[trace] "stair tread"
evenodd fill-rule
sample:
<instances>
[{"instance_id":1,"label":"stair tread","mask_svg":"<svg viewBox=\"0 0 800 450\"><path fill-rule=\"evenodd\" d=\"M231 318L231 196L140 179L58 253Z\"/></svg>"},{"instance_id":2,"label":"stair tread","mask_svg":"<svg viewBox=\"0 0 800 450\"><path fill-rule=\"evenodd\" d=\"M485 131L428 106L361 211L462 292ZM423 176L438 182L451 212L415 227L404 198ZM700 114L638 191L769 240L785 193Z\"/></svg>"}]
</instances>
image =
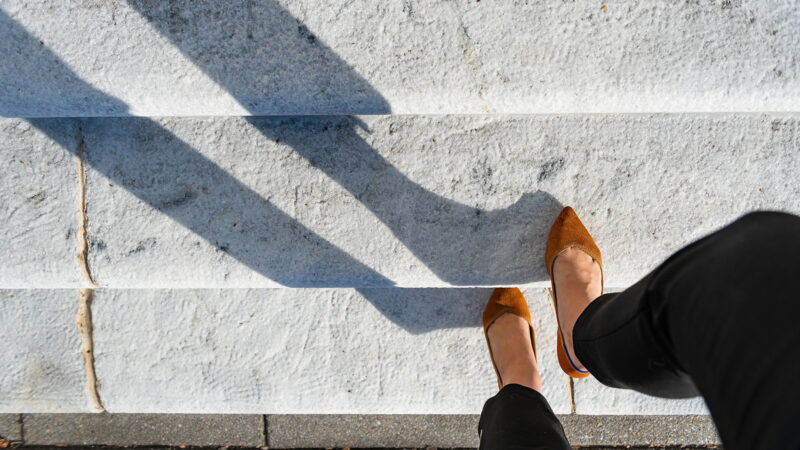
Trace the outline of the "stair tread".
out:
<instances>
[{"instance_id":1,"label":"stair tread","mask_svg":"<svg viewBox=\"0 0 800 450\"><path fill-rule=\"evenodd\" d=\"M475 2L449 3L422 1L376 4L367 0L332 2L270 0L235 9L214 0L169 2L58 3L11 0L0 14L0 55L8 72L0 89L0 115L24 117L133 115L137 116L311 114L653 112L713 111L796 111L800 109L800 61L795 56L800 43L800 8L762 3L739 5L708 3L673 4L651 1L625 1L612 4Z\"/></svg>"}]
</instances>

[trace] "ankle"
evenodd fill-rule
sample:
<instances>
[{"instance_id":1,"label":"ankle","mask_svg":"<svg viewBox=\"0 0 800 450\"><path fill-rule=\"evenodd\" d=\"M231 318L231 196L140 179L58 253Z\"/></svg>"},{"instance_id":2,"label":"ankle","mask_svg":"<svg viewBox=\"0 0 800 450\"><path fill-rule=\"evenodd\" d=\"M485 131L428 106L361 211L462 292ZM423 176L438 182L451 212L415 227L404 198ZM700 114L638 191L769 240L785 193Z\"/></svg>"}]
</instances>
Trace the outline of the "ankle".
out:
<instances>
[{"instance_id":1,"label":"ankle","mask_svg":"<svg viewBox=\"0 0 800 450\"><path fill-rule=\"evenodd\" d=\"M517 384L536 390L537 392L541 392L542 386L541 378L535 365L528 365L530 364L510 367L502 373L501 377L504 385Z\"/></svg>"},{"instance_id":2,"label":"ankle","mask_svg":"<svg viewBox=\"0 0 800 450\"><path fill-rule=\"evenodd\" d=\"M573 366L577 369L583 371L587 370L580 360L578 358L574 348L574 342L572 339L572 329L568 330L562 330L564 338L564 344L567 350L567 355L570 360Z\"/></svg>"}]
</instances>

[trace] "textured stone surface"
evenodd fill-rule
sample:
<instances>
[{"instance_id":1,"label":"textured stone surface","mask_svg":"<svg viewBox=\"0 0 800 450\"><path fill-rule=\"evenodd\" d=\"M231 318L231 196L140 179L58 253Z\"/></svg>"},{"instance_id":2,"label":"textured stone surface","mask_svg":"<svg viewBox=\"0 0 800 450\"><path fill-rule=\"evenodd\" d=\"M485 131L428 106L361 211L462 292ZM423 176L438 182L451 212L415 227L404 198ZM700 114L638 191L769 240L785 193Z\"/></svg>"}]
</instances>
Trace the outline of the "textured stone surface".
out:
<instances>
[{"instance_id":1,"label":"textured stone surface","mask_svg":"<svg viewBox=\"0 0 800 450\"><path fill-rule=\"evenodd\" d=\"M211 413L448 414L479 413L485 400L498 391L480 323L480 314L490 294L490 289L317 289L185 290L98 290L93 305L96 368L103 404L109 412ZM544 392L556 413L570 412L567 380L556 364L554 319L544 290L525 291L534 316Z\"/></svg>"},{"instance_id":2,"label":"textured stone surface","mask_svg":"<svg viewBox=\"0 0 800 450\"><path fill-rule=\"evenodd\" d=\"M307 287L531 285L550 286L542 258L548 230L563 204L574 206L603 250L607 287L630 285L679 248L754 209L777 209L800 213L800 132L797 114L662 115L474 116L394 116L275 118L132 119L88 119L83 122L88 164L87 185L91 269L96 281L104 287Z\"/></svg>"},{"instance_id":3,"label":"textured stone surface","mask_svg":"<svg viewBox=\"0 0 800 450\"><path fill-rule=\"evenodd\" d=\"M0 290L0 368L0 413L55 412L91 412L81 353L81 344L75 321L78 308L78 289L64 289L60 290Z\"/></svg>"},{"instance_id":4,"label":"textured stone surface","mask_svg":"<svg viewBox=\"0 0 800 450\"><path fill-rule=\"evenodd\" d=\"M4 439L8 441L18 441L22 439L22 424L19 414L0 414L0 443Z\"/></svg>"},{"instance_id":5,"label":"textured stone surface","mask_svg":"<svg viewBox=\"0 0 800 450\"><path fill-rule=\"evenodd\" d=\"M25 414L26 445L68 445L145 446L149 445L238 446L260 447L265 445L265 416L259 415L98 414ZM427 448L477 448L478 415L336 415L313 414L309 415L266 415L267 445L271 448ZM673 445L692 446L719 445L720 441L711 418L707 416L610 416L558 415L570 442L574 446L645 446L649 448ZM0 436L18 440L20 435L2 434L5 429L18 430L20 423L16 414L0 416Z\"/></svg>"},{"instance_id":6,"label":"textured stone surface","mask_svg":"<svg viewBox=\"0 0 800 450\"><path fill-rule=\"evenodd\" d=\"M270 448L427 448L477 448L479 443L477 429L478 415L268 415L267 420L268 439L267 443Z\"/></svg>"},{"instance_id":7,"label":"textured stone surface","mask_svg":"<svg viewBox=\"0 0 800 450\"><path fill-rule=\"evenodd\" d=\"M800 10L795 2L745 1L670 3L657 1L589 2L576 3L403 1L376 4L367 0L326 2L258 0L234 9L214 0L164 2L126 1L92 2L61 2L6 0L0 12L0 80L0 114L18 116L41 115L92 116L108 114L185 115L349 113L624 112L739 111L796 111L800 105L799 61L795 55L800 43Z\"/></svg>"},{"instance_id":8,"label":"textured stone surface","mask_svg":"<svg viewBox=\"0 0 800 450\"><path fill-rule=\"evenodd\" d=\"M24 416L26 445L103 445L136 446L159 445L260 447L265 445L264 417L260 415L239 415L229 414L221 415L129 414L34 414Z\"/></svg>"},{"instance_id":9,"label":"textured stone surface","mask_svg":"<svg viewBox=\"0 0 800 450\"><path fill-rule=\"evenodd\" d=\"M73 288L84 284L77 262L77 180L73 157L85 134L89 165L90 265L102 287L149 289L100 292L97 308L100 392L111 411L188 412L475 413L495 388L478 321L488 290L407 290L378 288L525 285L534 306L546 392L558 412L570 411L565 381L554 360L552 319L541 287L549 285L541 259L548 227L562 205L574 205L604 251L607 287L625 287L683 245L758 207L800 212L798 113L716 114L727 111L800 111L800 9L796 3L733 1L675 4L654 1L614 3L443 2L406 0L393 3L254 0L235 8L212 0L71 2L7 0L0 7L0 116L65 117L69 119L0 120L0 148L5 166L0 182L1 249L0 288ZM0 367L0 411L85 411L89 408L74 322L77 290L0 292ZM704 414L702 400L663 401L581 380L575 383L576 411L585 414ZM154 119L76 119L68 117L146 115L391 114L485 114L489 115ZM651 436L678 430L655 422L621 423L619 418L596 424L604 437L610 421ZM151 288L224 288L283 286L352 289L177 291ZM493 113L543 113L552 115L506 116ZM634 439L585 442L631 444Z\"/></svg>"},{"instance_id":10,"label":"textured stone surface","mask_svg":"<svg viewBox=\"0 0 800 450\"><path fill-rule=\"evenodd\" d=\"M695 445L716 445L721 443L714 424L710 416L704 415L602 415L580 415L559 416L571 445L590 446L598 445L621 446L637 445L642 446Z\"/></svg>"},{"instance_id":11,"label":"textured stone surface","mask_svg":"<svg viewBox=\"0 0 800 450\"><path fill-rule=\"evenodd\" d=\"M689 399L665 399L648 396L629 390L606 387L592 377L574 381L574 400L577 414L597 415L616 414L641 415L656 414L708 414L707 406L701 397Z\"/></svg>"},{"instance_id":12,"label":"textured stone surface","mask_svg":"<svg viewBox=\"0 0 800 450\"><path fill-rule=\"evenodd\" d=\"M80 286L81 274L77 258L78 202L77 170L73 155L77 147L77 120L55 120L37 121L36 127L21 119L0 119L0 153L2 160L0 183L0 266L0 288L39 288Z\"/></svg>"},{"instance_id":13,"label":"textured stone surface","mask_svg":"<svg viewBox=\"0 0 800 450\"><path fill-rule=\"evenodd\" d=\"M392 447L406 447L423 448L427 446L443 448L474 448L478 446L477 426L479 417L475 415L428 415L424 416L402 415L389 416L381 415L267 415L268 444L271 448ZM639 446L656 447L666 445L714 445L720 443L713 421L707 416L602 416L558 415L571 446Z\"/></svg>"}]
</instances>

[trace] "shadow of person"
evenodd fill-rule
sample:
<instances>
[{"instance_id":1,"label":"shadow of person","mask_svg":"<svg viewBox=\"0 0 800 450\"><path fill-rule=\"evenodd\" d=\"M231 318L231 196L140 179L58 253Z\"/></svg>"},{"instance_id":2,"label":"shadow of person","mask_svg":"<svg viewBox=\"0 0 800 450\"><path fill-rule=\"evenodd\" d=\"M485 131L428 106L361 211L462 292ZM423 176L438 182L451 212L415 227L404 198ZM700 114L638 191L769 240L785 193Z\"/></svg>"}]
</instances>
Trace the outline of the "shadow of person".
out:
<instances>
[{"instance_id":1,"label":"shadow of person","mask_svg":"<svg viewBox=\"0 0 800 450\"><path fill-rule=\"evenodd\" d=\"M358 136L357 128L363 125L356 118L304 116L279 118L252 117L247 119L267 137L284 143L346 189L380 219L414 255L443 281L460 286L521 284L548 279L542 262L547 231L562 205L543 191L524 195L514 204L503 210L482 210L441 197L412 182ZM244 8L230 8L217 2L180 0L163 3L129 0L129 4L185 55L254 115L294 112L301 114L382 114L391 112L388 102L304 25L274 0L251 1Z\"/></svg>"},{"instance_id":2,"label":"shadow of person","mask_svg":"<svg viewBox=\"0 0 800 450\"><path fill-rule=\"evenodd\" d=\"M282 211L155 121L137 117L111 118L28 118L29 122L74 155L80 145L85 145L85 158L88 165L153 208L191 230L229 255L259 273L283 285L293 287L324 286L328 287L391 286L393 282L355 259ZM13 80L0 85L0 115L11 116L25 106L20 103L38 90L46 91L51 85L67 99L63 105L58 97L43 93L42 109L58 115L75 107L84 108L79 99L70 97L71 93L100 105L104 110L127 115L128 108L123 102L91 87L73 72L55 55L0 9L0 58L3 62L3 76ZM237 213L252 219L258 226L254 234L231 233L230 221L217 220L208 212L222 203L234 205ZM153 156L160 153L168 153L167 164L158 164ZM17 99L17 89L22 89L23 95ZM111 152L108 145L117 146Z\"/></svg>"},{"instance_id":3,"label":"shadow of person","mask_svg":"<svg viewBox=\"0 0 800 450\"><path fill-rule=\"evenodd\" d=\"M442 280L454 286L515 285L548 278L543 262L544 248L551 223L561 208L561 204L546 192L525 193L515 203L504 209L486 210L456 202L427 190L407 177L370 146L355 130L364 124L354 117L307 116L303 117L251 117L248 121L263 134L290 147L348 191L367 208L423 263Z\"/></svg>"},{"instance_id":4,"label":"shadow of person","mask_svg":"<svg viewBox=\"0 0 800 450\"><path fill-rule=\"evenodd\" d=\"M414 333L445 327L474 326L479 320L461 314L441 315L445 303L471 311L486 301L468 294L455 304L434 290L389 290L372 288L394 286L394 282L358 261L288 215L153 120L127 117L79 119L85 139L87 164L152 207L166 215L253 270L287 287L354 287L393 322ZM346 189L380 219L435 274L451 285L514 285L547 278L540 260L549 224L561 206L544 191L524 195L514 204L503 210L482 210L436 195L408 179L359 136L357 128L363 126L355 117L252 117L247 120L265 136L282 141ZM209 2L130 3L176 46L255 115L275 111L389 113L388 103L342 60L274 1L249 2L247 8L235 9ZM68 100L71 91L102 106L102 111L125 116L129 110L123 102L96 90L76 76L61 60L0 10L0 38L7 74L31 94L57 83ZM78 147L76 135L55 131L63 120L33 119L29 121L74 153ZM233 233L226 215L208 214L222 204L254 225L249 233ZM0 102L0 113L13 116L22 102L8 89L2 98L18 99ZM42 100L42 108L57 116L61 105L70 112L81 103L59 105L58 96ZM336 134L335 145L319 145L318 133L326 126ZM171 155L157 166L148 163L154 151ZM94 144L102 141L119 143L113 154ZM221 40L219 30L227 24L232 26ZM151 176L157 172L180 176Z\"/></svg>"},{"instance_id":5,"label":"shadow of person","mask_svg":"<svg viewBox=\"0 0 800 450\"><path fill-rule=\"evenodd\" d=\"M23 117L27 118L48 117L79 117L87 113L87 108L91 108L92 115L113 115L124 116L129 114L129 108L125 103L96 89L81 79L56 55L46 47L44 43L32 35L0 8L0 117Z\"/></svg>"},{"instance_id":6,"label":"shadow of person","mask_svg":"<svg viewBox=\"0 0 800 450\"><path fill-rule=\"evenodd\" d=\"M144 0L127 0L129 5L141 15L147 22L233 97L251 114L261 115L356 114L387 114L391 112L389 104L368 82L310 31L303 22L274 0L247 0L233 5L211 0L171 0L167 2L156 2Z\"/></svg>"}]
</instances>

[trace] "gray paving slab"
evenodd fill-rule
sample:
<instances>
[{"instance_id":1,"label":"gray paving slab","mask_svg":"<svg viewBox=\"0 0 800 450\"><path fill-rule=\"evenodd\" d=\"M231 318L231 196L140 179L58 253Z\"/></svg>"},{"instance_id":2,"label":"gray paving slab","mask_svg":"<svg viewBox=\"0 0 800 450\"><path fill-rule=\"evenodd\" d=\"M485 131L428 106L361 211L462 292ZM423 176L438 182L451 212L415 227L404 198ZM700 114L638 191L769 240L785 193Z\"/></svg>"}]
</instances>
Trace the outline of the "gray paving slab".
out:
<instances>
[{"instance_id":1,"label":"gray paving slab","mask_svg":"<svg viewBox=\"0 0 800 450\"><path fill-rule=\"evenodd\" d=\"M267 415L267 425L268 447L273 448L319 448L342 447L364 448L377 447L400 447L423 448L428 447L451 448L476 448L479 444L477 430L478 417L473 415L273 415Z\"/></svg>"},{"instance_id":2,"label":"gray paving slab","mask_svg":"<svg viewBox=\"0 0 800 450\"><path fill-rule=\"evenodd\" d=\"M7 441L20 441L22 438L22 427L21 416L18 414L10 414L4 413L0 415L0 443L4 439Z\"/></svg>"},{"instance_id":3,"label":"gray paving slab","mask_svg":"<svg viewBox=\"0 0 800 450\"><path fill-rule=\"evenodd\" d=\"M0 119L0 171L3 175L0 179L0 262L0 288L61 288L82 286L82 277L78 257L78 226L79 212L77 171L74 156L78 146L77 119L37 120L33 123L20 119Z\"/></svg>"},{"instance_id":4,"label":"gray paving slab","mask_svg":"<svg viewBox=\"0 0 800 450\"><path fill-rule=\"evenodd\" d=\"M571 444L585 446L625 446L629 445L654 446L687 445L716 445L721 443L712 419L706 415L568 415L559 417Z\"/></svg>"},{"instance_id":5,"label":"gray paving slab","mask_svg":"<svg viewBox=\"0 0 800 450\"><path fill-rule=\"evenodd\" d=\"M96 118L83 121L87 165L87 211L89 218L89 262L95 281L105 288L358 287L550 286L543 259L547 234L562 205L573 206L602 249L606 287L630 285L680 248L755 209L776 209L800 214L800 152L800 114L614 114L610 115L281 117L277 118Z\"/></svg>"},{"instance_id":6,"label":"gray paving slab","mask_svg":"<svg viewBox=\"0 0 800 450\"><path fill-rule=\"evenodd\" d=\"M232 446L257 447L265 445L264 424L264 415L178 415L156 414L102 414L23 414L26 445L106 445L129 446L167 445L204 446Z\"/></svg>"},{"instance_id":7,"label":"gray paving slab","mask_svg":"<svg viewBox=\"0 0 800 450\"><path fill-rule=\"evenodd\" d=\"M0 77L0 114L86 116L132 114L150 116L183 115L411 113L733 111L800 110L800 61L795 56L800 43L800 9L792 2L744 2L740 1L671 3L656 0L607 2L443 2L435 0L410 0L377 4L372 1L260 0L235 9L218 0L155 2L134 0L107 2L53 2L46 0L5 0L0 13L0 61L5 61Z\"/></svg>"},{"instance_id":8,"label":"gray paving slab","mask_svg":"<svg viewBox=\"0 0 800 450\"><path fill-rule=\"evenodd\" d=\"M268 444L271 448L390 447L405 447L476 448L478 443L477 429L478 415L441 416L340 415L267 415ZM607 446L631 446L658 447L674 445L683 446L695 446L716 445L720 443L713 423L708 416L593 416L559 415L571 445L584 447Z\"/></svg>"},{"instance_id":9,"label":"gray paving slab","mask_svg":"<svg viewBox=\"0 0 800 450\"><path fill-rule=\"evenodd\" d=\"M27 449L40 450L46 449L51 450L124 450L132 449L139 450L161 450L170 449L177 450L182 447L176 446L172 447L156 446L138 446L134 447L104 446L100 447L94 446L26 446ZM711 446L682 446L583 446L573 447L585 450L679 450L704 449L721 449L721 447L715 445ZM401 450L473 450L474 447L461 449L457 448L438 448L434 447L416 448L378 447L382 449ZM236 447L242 450L253 449L264 450L265 447ZM219 450L219 447L192 447L196 449L201 449L205 448L210 449ZM333 450L330 448L310 449L306 448L296 450ZM362 450L375 450L378 448L362 448ZM351 450L347 447L340 450Z\"/></svg>"},{"instance_id":10,"label":"gray paving slab","mask_svg":"<svg viewBox=\"0 0 800 450\"><path fill-rule=\"evenodd\" d=\"M33 289L29 290L0 290L0 413L34 412L92 412L81 350L81 342L75 320L78 310L79 289Z\"/></svg>"},{"instance_id":11,"label":"gray paving slab","mask_svg":"<svg viewBox=\"0 0 800 450\"><path fill-rule=\"evenodd\" d=\"M722 447L717 445L689 445L661 446L631 446L626 445L622 446L583 446L573 447L585 450L662 450L681 450L704 449L711 449L722 450Z\"/></svg>"},{"instance_id":12,"label":"gray paving slab","mask_svg":"<svg viewBox=\"0 0 800 450\"><path fill-rule=\"evenodd\" d=\"M67 445L56 444L58 445L25 445L25 449L46 450L129 450L133 449L138 450L165 450L170 449L177 450L182 448L179 446L117 446L73 445L65 446ZM206 447L192 447L195 449L211 449L218 450L221 448L217 446L208 446ZM263 450L263 446L259 447L238 447L243 450L249 448Z\"/></svg>"}]
</instances>

